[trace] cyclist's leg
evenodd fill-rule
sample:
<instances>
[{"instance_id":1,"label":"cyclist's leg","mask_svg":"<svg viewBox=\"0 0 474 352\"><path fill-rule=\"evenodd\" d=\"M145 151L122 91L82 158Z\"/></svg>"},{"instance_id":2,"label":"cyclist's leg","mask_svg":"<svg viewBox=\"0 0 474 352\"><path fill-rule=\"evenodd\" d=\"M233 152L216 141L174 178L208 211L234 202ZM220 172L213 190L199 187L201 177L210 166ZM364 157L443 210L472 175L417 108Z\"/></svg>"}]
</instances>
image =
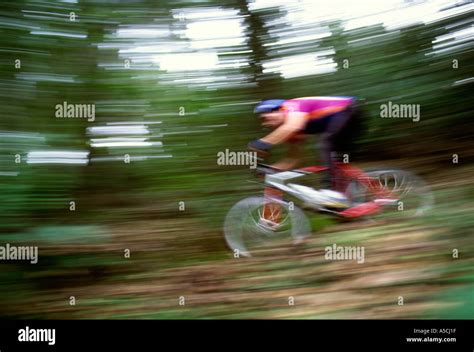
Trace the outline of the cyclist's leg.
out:
<instances>
[{"instance_id":1,"label":"cyclist's leg","mask_svg":"<svg viewBox=\"0 0 474 352\"><path fill-rule=\"evenodd\" d=\"M340 146L344 140L342 137L342 132L346 132L346 127L349 123L353 115L353 110L349 108L336 114L331 117L326 128L321 137L321 145L320 147L322 160L325 166L329 168L327 173L323 177L321 184L321 188L332 189L332 181L335 177L334 158L334 152L341 149Z\"/></svg>"}]
</instances>

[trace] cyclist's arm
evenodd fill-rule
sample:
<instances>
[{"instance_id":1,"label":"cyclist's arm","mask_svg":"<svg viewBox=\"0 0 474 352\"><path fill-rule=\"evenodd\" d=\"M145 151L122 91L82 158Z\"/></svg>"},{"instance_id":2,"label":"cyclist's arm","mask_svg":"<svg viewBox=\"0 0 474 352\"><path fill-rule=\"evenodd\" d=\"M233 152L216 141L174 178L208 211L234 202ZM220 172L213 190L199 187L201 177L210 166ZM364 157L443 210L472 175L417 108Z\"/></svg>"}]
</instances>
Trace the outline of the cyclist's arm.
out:
<instances>
[{"instance_id":1,"label":"cyclist's arm","mask_svg":"<svg viewBox=\"0 0 474 352\"><path fill-rule=\"evenodd\" d=\"M288 152L286 157L280 161L279 161L271 166L273 167L284 171L295 169L301 161L302 147L300 143L290 143L289 146Z\"/></svg>"},{"instance_id":2,"label":"cyclist's arm","mask_svg":"<svg viewBox=\"0 0 474 352\"><path fill-rule=\"evenodd\" d=\"M292 112L288 114L285 122L273 132L269 134L265 137L261 139L262 142L267 143L273 145L279 144L284 142L291 138L294 134L303 129L306 122L306 113L298 112Z\"/></svg>"}]
</instances>

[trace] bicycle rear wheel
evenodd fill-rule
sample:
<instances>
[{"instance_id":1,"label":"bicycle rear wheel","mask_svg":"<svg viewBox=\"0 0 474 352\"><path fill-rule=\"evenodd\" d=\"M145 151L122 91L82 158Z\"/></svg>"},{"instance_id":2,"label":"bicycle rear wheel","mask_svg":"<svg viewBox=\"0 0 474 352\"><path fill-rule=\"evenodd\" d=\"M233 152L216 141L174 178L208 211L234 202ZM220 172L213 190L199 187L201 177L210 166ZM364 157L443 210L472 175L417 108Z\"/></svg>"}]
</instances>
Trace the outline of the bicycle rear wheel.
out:
<instances>
[{"instance_id":1,"label":"bicycle rear wheel","mask_svg":"<svg viewBox=\"0 0 474 352\"><path fill-rule=\"evenodd\" d=\"M375 182L372 188L377 187L380 195L373 194L374 189L370 189L362 183L354 180L349 184L346 192L353 201L356 204L371 200L382 202L390 206L399 211L403 211L403 215L416 216L422 216L434 206L434 197L430 188L422 178L410 172L400 169L391 168L393 169L373 169L365 171L366 175Z\"/></svg>"}]
</instances>

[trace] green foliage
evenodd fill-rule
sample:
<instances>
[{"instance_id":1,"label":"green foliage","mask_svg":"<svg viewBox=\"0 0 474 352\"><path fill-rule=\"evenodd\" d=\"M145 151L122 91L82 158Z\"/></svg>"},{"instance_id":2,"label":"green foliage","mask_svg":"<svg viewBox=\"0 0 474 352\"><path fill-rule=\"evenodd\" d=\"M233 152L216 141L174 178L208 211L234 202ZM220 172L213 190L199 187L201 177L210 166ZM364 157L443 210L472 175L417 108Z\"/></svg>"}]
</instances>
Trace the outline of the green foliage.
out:
<instances>
[{"instance_id":1,"label":"green foliage","mask_svg":"<svg viewBox=\"0 0 474 352\"><path fill-rule=\"evenodd\" d=\"M358 160L417 160L428 172L452 168L451 155L458 152L463 167L472 160L473 111L472 83L456 84L474 75L473 48L461 45L439 53L433 53L433 41L469 19L465 14L430 24L418 24L396 31L387 31L381 24L344 32L341 21L328 21L321 24L330 27L331 35L323 39L283 45L276 50L269 46L277 40L276 33L290 30L283 24L269 25L270 20L280 18L284 14L276 8L250 12L247 1L196 1L188 2L166 1L80 1L76 3L23 0L2 2L0 9L1 46L0 73L0 239L4 242L34 241L46 245L48 262L31 282L22 281L23 266L1 273L1 300L31 300L30 294L40 286L42 275L58 278L67 269L87 270L98 266L106 268L106 277L114 282L124 270L106 250L84 255L70 247L88 245L101 247L119 243L116 253L122 253L123 248L138 246L137 271L155 271L211 263L228 257L221 235L222 221L227 211L238 199L261 192L246 166L217 166L217 153L226 150L243 151L249 141L265 135L251 111L255 102L268 97L290 98L314 95L349 95L358 97L365 112L366 132L358 137ZM182 53L190 42L178 35L183 28L173 11L218 5L225 9L238 9L243 16L248 45L229 47L218 59L240 58L240 51L248 51L246 64L240 69L227 68L219 71L168 72L157 64L141 64L139 55L132 58L130 69L125 68L126 50L152 45L157 52ZM472 209L463 208L472 198L473 186L464 186L454 191L435 172L431 179L442 184L439 194L447 200L433 216L431 226L449 226L445 236L459 238L472 232ZM339 67L335 72L287 79L264 70L265 61L328 49L335 50L330 56ZM124 123L139 125L143 122L147 125L149 141L164 144L143 147L94 148L91 134L89 128ZM89 165L45 164L28 164L28 153L34 151L83 151L89 153ZM380 118L380 105L389 102L421 104L421 122ZM96 105L96 120L55 118L55 106L64 102ZM238 303L216 311L186 311L187 317L254 317L259 303L255 303L247 312ZM255 283L254 289L276 289L332 280L323 274L322 280L300 277L296 281L288 277ZM117 37L118 29L157 26L171 33L151 39ZM108 318L182 318L181 311L170 309L162 312L130 312L104 313ZM330 235L349 243L372 237L373 232L357 229ZM315 233L337 225L326 217L314 216L312 222ZM314 141L306 146L305 159L308 164L317 161ZM206 79L228 74L224 85L214 89ZM463 300L469 296L465 286L446 294ZM472 313L459 309L445 316L472 317ZM467 178L471 175L459 171L455 179ZM184 83L190 77L205 84ZM185 213L179 211L179 202L185 202ZM130 163L123 162L126 154L133 158ZM104 303L122 304L119 298ZM452 274L465 277L464 269ZM75 21L70 20L71 11L78 15ZM70 201L75 201L76 209L71 212ZM86 272L87 282L96 276ZM280 157L283 148L278 148L274 153ZM17 290L7 289L17 281ZM21 60L21 68L15 68L16 60ZM25 297L12 294L24 290ZM236 72L247 76L235 79ZM453 69L453 59L460 64ZM102 303L90 300L91 305Z\"/></svg>"}]
</instances>

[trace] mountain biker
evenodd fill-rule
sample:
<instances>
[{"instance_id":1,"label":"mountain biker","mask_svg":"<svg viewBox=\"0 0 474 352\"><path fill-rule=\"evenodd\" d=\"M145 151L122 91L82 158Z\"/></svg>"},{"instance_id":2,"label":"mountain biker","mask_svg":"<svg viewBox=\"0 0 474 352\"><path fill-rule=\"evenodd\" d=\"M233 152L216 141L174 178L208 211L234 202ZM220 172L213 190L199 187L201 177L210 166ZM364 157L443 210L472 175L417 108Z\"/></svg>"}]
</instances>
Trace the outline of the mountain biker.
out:
<instances>
[{"instance_id":1,"label":"mountain biker","mask_svg":"<svg viewBox=\"0 0 474 352\"><path fill-rule=\"evenodd\" d=\"M288 143L289 147L287 157L272 166L281 170L289 170L295 168L298 163L301 152L301 144L308 135L321 134L320 149L323 164L328 167L328 171L322 181L319 201L327 206L344 207L345 203L341 201L341 194L330 189L334 178L334 167L333 152L348 152L351 148L351 142L359 127L360 120L358 110L356 106L357 98L342 96L332 97L306 97L287 100L279 99L264 100L256 106L254 112L260 114L263 126L274 130L266 136L249 143L249 149L262 153L267 153L273 146L283 143Z\"/></svg>"}]
</instances>

